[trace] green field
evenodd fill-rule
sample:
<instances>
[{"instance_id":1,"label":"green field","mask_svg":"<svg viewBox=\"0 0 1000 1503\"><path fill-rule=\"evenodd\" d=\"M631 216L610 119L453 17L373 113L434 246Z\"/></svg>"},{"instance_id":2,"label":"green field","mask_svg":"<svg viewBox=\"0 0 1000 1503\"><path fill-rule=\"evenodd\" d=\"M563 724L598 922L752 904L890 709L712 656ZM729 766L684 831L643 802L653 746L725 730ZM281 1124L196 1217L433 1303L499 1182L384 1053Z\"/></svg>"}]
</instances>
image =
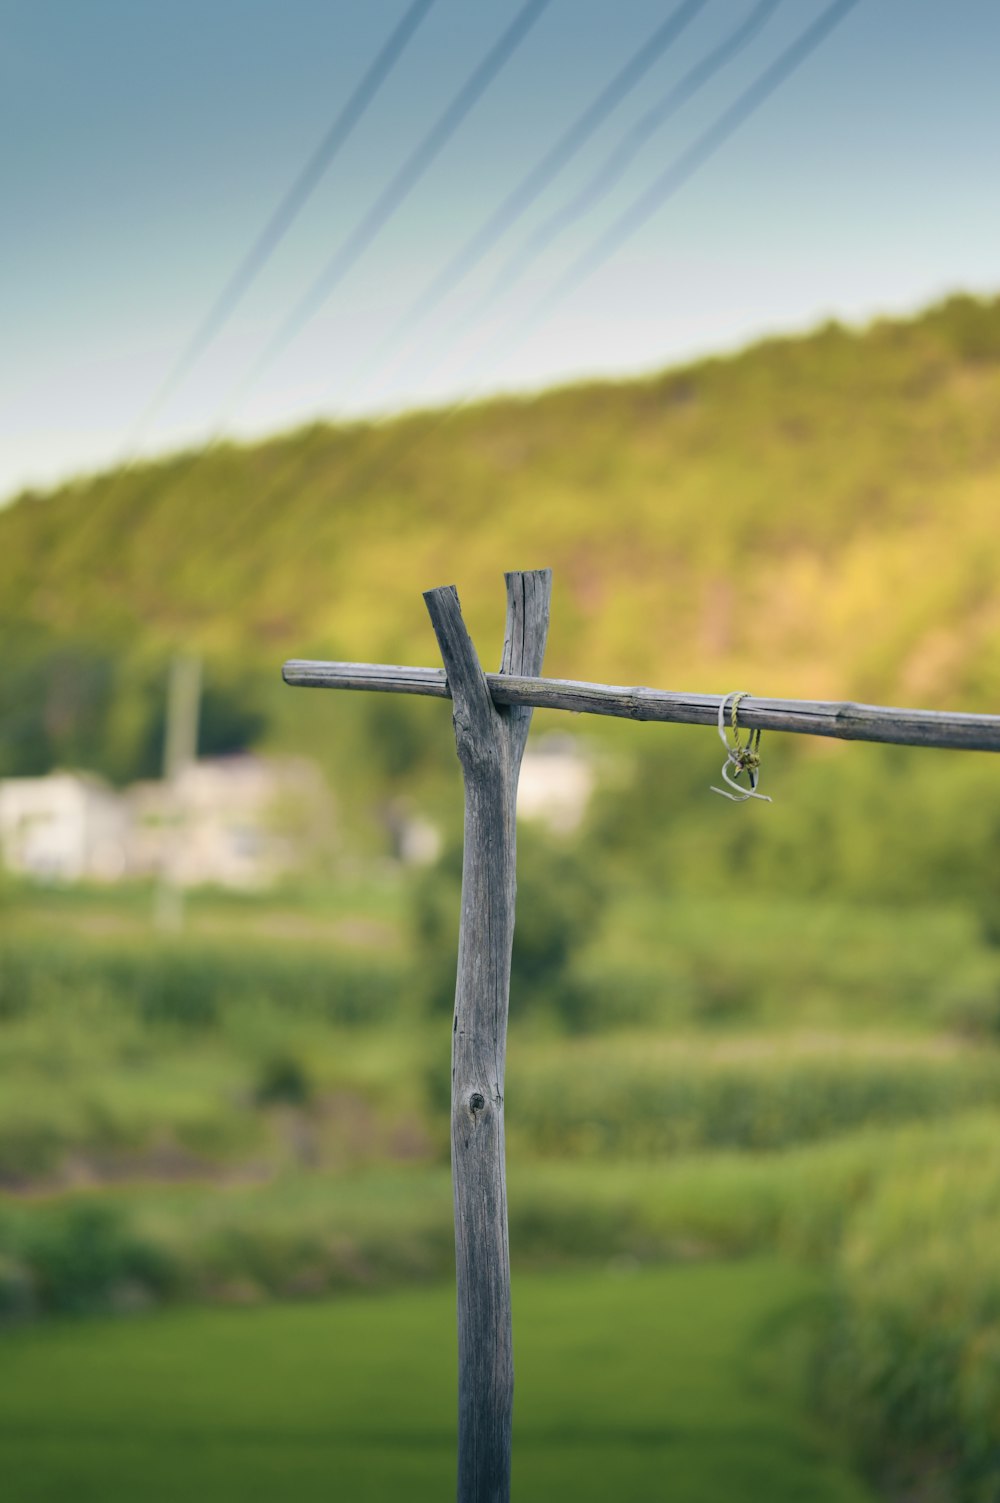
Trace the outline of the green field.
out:
<instances>
[{"instance_id":1,"label":"green field","mask_svg":"<svg viewBox=\"0 0 1000 1503\"><path fill-rule=\"evenodd\" d=\"M254 1503L323 1500L442 1499L452 1492L454 1463L454 1297L449 1287L424 1291L252 1311L173 1312L125 1321L87 1320L8 1332L0 1349L0 1475L11 1502L166 1503L190 1499ZM862 1503L870 1497L807 1418L795 1381L802 1376L804 1324L820 1287L813 1279L780 1263L749 1263L519 1277L514 1290L517 1379L513 1486L519 1503L572 1497L575 1503L679 1499L687 1503Z\"/></svg>"},{"instance_id":2,"label":"green field","mask_svg":"<svg viewBox=\"0 0 1000 1503\"><path fill-rule=\"evenodd\" d=\"M746 1363L712 1338L715 1278L743 1278L738 1259L778 1259L819 1296L806 1384L794 1377L802 1353L776 1343L767 1422L833 1437L882 1497L969 1503L1000 1501L1000 1048L1000 949L995 928L954 897L944 875L959 852L954 833L920 905L749 892L683 895L615 875L601 926L546 900L575 890L557 877L581 855L523 841L507 1092L511 1252L528 1314L518 1316L524 1469L548 1464L530 1426L555 1436L607 1390L641 1393L661 1366L637 1346L620 1381L597 1337L608 1297L584 1299L592 1344L558 1381L591 1386L549 1413L558 1385L531 1401L532 1282L545 1276L549 1309L560 1309L558 1291L613 1265L643 1269L621 1289L690 1279L691 1317L663 1302L667 1328L654 1337L669 1357L691 1318L679 1369L689 1382L701 1340L713 1401L700 1407L714 1466L744 1424ZM452 1382L452 1212L448 1168L448 1053L453 940L434 927L458 907L447 861L409 894L398 875L252 898L192 894L185 935L169 941L151 929L149 892L41 891L9 884L0 903L0 1345L12 1356L9 1425L40 1437L40 1392L53 1430L27 1471L53 1500L81 1497L79 1440L102 1499L122 1467L150 1465L164 1489L189 1454L225 1469L237 1415L216 1401L202 1406L202 1437L153 1467L144 1437L178 1410L148 1383L102 1388L94 1375L125 1371L148 1332L150 1362L226 1388L213 1333L257 1348L237 1370L273 1372L290 1326L331 1330L341 1374L384 1353L378 1311L436 1309L432 1333L396 1361L439 1361L441 1393ZM538 1361L555 1362L584 1329L575 1306L563 1306ZM601 1466L645 1477L664 1446L629 1430L634 1457ZM428 1426L413 1472L432 1474L451 1399ZM739 1315L744 1352L771 1296ZM104 1405L107 1424L79 1420L81 1398ZM250 1422L249 1450L282 1426ZM386 1407L379 1398L363 1405L366 1424ZM100 1349L70 1359L100 1329ZM32 1380L26 1361L55 1364ZM155 1496L127 1476L129 1496ZM209 1490L177 1481L175 1496ZM681 1467L683 1425L670 1456Z\"/></svg>"}]
</instances>

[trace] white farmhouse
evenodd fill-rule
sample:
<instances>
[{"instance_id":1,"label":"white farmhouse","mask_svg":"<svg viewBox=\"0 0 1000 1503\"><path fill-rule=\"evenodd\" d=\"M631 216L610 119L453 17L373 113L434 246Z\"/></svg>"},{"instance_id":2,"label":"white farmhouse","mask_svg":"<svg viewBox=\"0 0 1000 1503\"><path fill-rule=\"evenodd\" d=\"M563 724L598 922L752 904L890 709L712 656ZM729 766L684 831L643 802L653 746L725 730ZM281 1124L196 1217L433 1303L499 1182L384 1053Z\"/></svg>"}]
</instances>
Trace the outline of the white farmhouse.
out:
<instances>
[{"instance_id":1,"label":"white farmhouse","mask_svg":"<svg viewBox=\"0 0 1000 1503\"><path fill-rule=\"evenodd\" d=\"M137 875L167 875L179 887L209 884L238 888L260 888L304 863L311 847L321 843L331 821L331 799L317 766L301 759L270 759L241 754L188 763L173 782L156 781L136 784L126 791L130 833L130 870Z\"/></svg>"},{"instance_id":2,"label":"white farmhouse","mask_svg":"<svg viewBox=\"0 0 1000 1503\"><path fill-rule=\"evenodd\" d=\"M517 798L517 814L519 818L545 823L554 833L569 834L579 826L594 788L595 772L592 760L582 751L575 737L555 734L539 738L535 743L529 742L522 761Z\"/></svg>"},{"instance_id":3,"label":"white farmhouse","mask_svg":"<svg viewBox=\"0 0 1000 1503\"><path fill-rule=\"evenodd\" d=\"M88 773L60 772L37 778L13 778L0 781L0 856L6 869L43 881L116 881L128 877L165 877L178 887L206 884L256 889L301 866L326 843L332 823L331 799L319 769L311 761L239 755L189 763L173 781L143 781L119 793Z\"/></svg>"},{"instance_id":4,"label":"white farmhouse","mask_svg":"<svg viewBox=\"0 0 1000 1503\"><path fill-rule=\"evenodd\" d=\"M85 880L116 881L126 873L128 861L128 820L121 798L98 778L79 772L57 772L41 777L0 780L0 849L6 869L40 879L71 882Z\"/></svg>"}]
</instances>

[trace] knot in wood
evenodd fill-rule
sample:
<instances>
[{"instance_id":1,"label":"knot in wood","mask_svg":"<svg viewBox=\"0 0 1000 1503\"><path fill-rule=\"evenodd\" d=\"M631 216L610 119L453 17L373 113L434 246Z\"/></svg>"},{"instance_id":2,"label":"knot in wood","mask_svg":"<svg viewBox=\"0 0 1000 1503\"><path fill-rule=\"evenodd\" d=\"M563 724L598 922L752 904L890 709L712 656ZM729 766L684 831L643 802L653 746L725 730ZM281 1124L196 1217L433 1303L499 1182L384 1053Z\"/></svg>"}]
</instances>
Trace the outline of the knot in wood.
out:
<instances>
[{"instance_id":1,"label":"knot in wood","mask_svg":"<svg viewBox=\"0 0 1000 1503\"><path fill-rule=\"evenodd\" d=\"M474 1115L485 1108L486 1103L485 1097L478 1091L471 1094L469 1101L469 1105L470 1109Z\"/></svg>"}]
</instances>

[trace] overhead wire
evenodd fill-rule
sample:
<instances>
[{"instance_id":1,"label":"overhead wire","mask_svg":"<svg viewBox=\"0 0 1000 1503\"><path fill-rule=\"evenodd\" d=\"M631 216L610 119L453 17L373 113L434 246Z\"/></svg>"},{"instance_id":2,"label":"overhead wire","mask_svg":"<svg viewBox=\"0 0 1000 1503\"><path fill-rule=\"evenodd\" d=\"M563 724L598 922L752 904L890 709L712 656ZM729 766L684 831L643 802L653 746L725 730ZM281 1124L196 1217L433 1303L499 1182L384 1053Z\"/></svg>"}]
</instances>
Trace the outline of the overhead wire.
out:
<instances>
[{"instance_id":1,"label":"overhead wire","mask_svg":"<svg viewBox=\"0 0 1000 1503\"><path fill-rule=\"evenodd\" d=\"M860 0L834 0L802 33L756 76L752 83L680 154L656 178L572 264L556 284L515 327L499 353L503 359L517 349L579 285L600 268L642 225L692 177L808 58L857 5ZM403 443L387 446L387 452L359 465L333 499L337 502L356 501L375 482L391 472L408 453L483 396L473 390L437 412L425 428L404 438ZM482 366L484 358L497 353L494 341L479 353L472 375Z\"/></svg>"},{"instance_id":2,"label":"overhead wire","mask_svg":"<svg viewBox=\"0 0 1000 1503\"><path fill-rule=\"evenodd\" d=\"M206 441L183 457L178 468L158 485L154 480L154 494L165 488L175 491L198 467L224 443L226 418L270 362L279 346L287 344L307 319L317 301L321 302L333 286L321 287L335 271L337 281L351 268L346 264L349 252L351 264L360 256L426 170L552 1L525 0L508 27L478 63L447 107L376 200L369 211L341 245L338 253L284 322L253 369L236 388ZM412 5L380 56L385 63L387 48L407 42L433 0L421 0L422 11ZM116 473L111 492L115 492L129 466L127 461ZM408 21L411 29L401 30Z\"/></svg>"},{"instance_id":3,"label":"overhead wire","mask_svg":"<svg viewBox=\"0 0 1000 1503\"><path fill-rule=\"evenodd\" d=\"M683 0L644 40L612 78L587 105L429 282L408 310L392 326L363 367L353 373L353 380L369 380L401 342L433 313L478 266L504 234L518 222L554 178L574 159L612 112L626 100L650 70L674 44L705 5L708 0Z\"/></svg>"},{"instance_id":4,"label":"overhead wire","mask_svg":"<svg viewBox=\"0 0 1000 1503\"><path fill-rule=\"evenodd\" d=\"M673 159L654 179L573 262L556 282L521 318L507 325L500 333L479 347L460 369L460 375L473 379L490 359L505 359L515 352L579 286L597 272L635 233L707 163L736 132L801 65L861 0L833 0L752 82L686 149Z\"/></svg>"},{"instance_id":5,"label":"overhead wire","mask_svg":"<svg viewBox=\"0 0 1000 1503\"><path fill-rule=\"evenodd\" d=\"M859 0L835 0L804 32L755 78L752 84L680 155L657 178L570 268L546 297L540 300L514 331L518 346L547 318L556 305L611 256L621 244L691 177L806 59L855 6ZM331 498L331 505L355 502L383 477L392 472L406 455L480 397L479 392L470 392L439 411L425 428L415 432L409 427L401 442L390 439L384 449L352 467ZM492 345L485 353L493 353Z\"/></svg>"},{"instance_id":6,"label":"overhead wire","mask_svg":"<svg viewBox=\"0 0 1000 1503\"><path fill-rule=\"evenodd\" d=\"M608 261L680 188L684 186L794 72L846 17L860 0L835 0L742 92L738 98L615 219L596 241L575 260L551 290L537 303L530 316L531 328Z\"/></svg>"},{"instance_id":7,"label":"overhead wire","mask_svg":"<svg viewBox=\"0 0 1000 1503\"><path fill-rule=\"evenodd\" d=\"M224 328L246 293L280 244L384 84L436 0L413 0L330 125L329 129L291 183L162 382L130 431L125 444L126 457L132 452L149 425Z\"/></svg>"},{"instance_id":8,"label":"overhead wire","mask_svg":"<svg viewBox=\"0 0 1000 1503\"><path fill-rule=\"evenodd\" d=\"M471 311L458 315L437 341L432 371L446 361L470 323L486 315L498 298L509 292L559 234L602 200L612 190L646 142L725 65L733 60L756 38L779 6L782 0L761 0L724 40L711 49L628 130L578 192L540 223L504 262L489 289ZM418 350L403 366L404 370L425 352Z\"/></svg>"},{"instance_id":9,"label":"overhead wire","mask_svg":"<svg viewBox=\"0 0 1000 1503\"><path fill-rule=\"evenodd\" d=\"M552 0L527 0L497 41L493 44L434 123L379 194L361 220L348 235L276 331L245 378L236 386L225 406L223 421L229 418L268 368L274 363L354 267L382 229L398 209L548 7Z\"/></svg>"},{"instance_id":10,"label":"overhead wire","mask_svg":"<svg viewBox=\"0 0 1000 1503\"><path fill-rule=\"evenodd\" d=\"M565 230L606 197L621 179L644 145L704 86L727 64L735 59L761 32L783 0L759 0L743 21L716 46L707 53L651 108L646 111L605 158L581 189L543 221L509 257L499 270L486 296L492 301L510 290L534 261Z\"/></svg>"}]
</instances>

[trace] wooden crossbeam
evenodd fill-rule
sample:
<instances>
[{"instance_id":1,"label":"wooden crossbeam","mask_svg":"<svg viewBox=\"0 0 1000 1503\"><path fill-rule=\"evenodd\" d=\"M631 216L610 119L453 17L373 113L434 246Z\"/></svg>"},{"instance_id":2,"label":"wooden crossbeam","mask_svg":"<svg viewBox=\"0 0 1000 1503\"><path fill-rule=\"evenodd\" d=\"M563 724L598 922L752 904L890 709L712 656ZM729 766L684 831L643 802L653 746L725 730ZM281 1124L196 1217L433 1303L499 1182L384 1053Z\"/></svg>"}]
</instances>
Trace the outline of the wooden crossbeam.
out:
<instances>
[{"instance_id":1,"label":"wooden crossbeam","mask_svg":"<svg viewBox=\"0 0 1000 1503\"><path fill-rule=\"evenodd\" d=\"M456 743L465 789L465 842L455 1011L452 1034L452 1167L454 1183L459 1369L458 1503L509 1503L513 1370L504 1141L504 1070L515 888L515 812L518 775L533 707L630 719L715 726L731 695L684 693L540 677L547 633L551 574L541 570L507 574L507 619L501 672L484 673L464 623L454 587L431 590L424 596L445 668L292 660L283 665L283 678L291 686L421 695L452 700ZM1000 716L740 695L739 727L871 742L1000 752Z\"/></svg>"},{"instance_id":2,"label":"wooden crossbeam","mask_svg":"<svg viewBox=\"0 0 1000 1503\"><path fill-rule=\"evenodd\" d=\"M841 739L951 749L1000 751L1000 715L958 713L842 702L778 699L749 695L738 702L740 727ZM535 677L486 673L486 682L494 705L547 708L643 721L715 725L723 696ZM284 681L291 686L398 693L443 698L452 697L444 669L358 663L291 660L282 667Z\"/></svg>"}]
</instances>

